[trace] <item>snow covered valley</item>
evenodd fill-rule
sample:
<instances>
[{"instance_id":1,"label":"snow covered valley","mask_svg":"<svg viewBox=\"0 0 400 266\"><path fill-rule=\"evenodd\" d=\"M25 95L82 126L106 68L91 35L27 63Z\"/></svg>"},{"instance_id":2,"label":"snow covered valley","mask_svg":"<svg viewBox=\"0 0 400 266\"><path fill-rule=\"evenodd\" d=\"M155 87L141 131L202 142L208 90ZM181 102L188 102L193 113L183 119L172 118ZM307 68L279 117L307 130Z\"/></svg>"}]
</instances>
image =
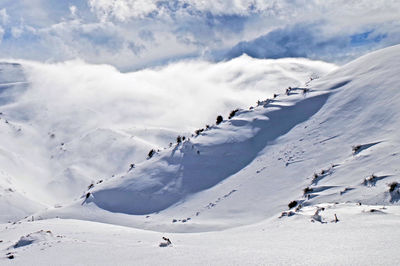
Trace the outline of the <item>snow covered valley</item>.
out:
<instances>
[{"instance_id":1,"label":"snow covered valley","mask_svg":"<svg viewBox=\"0 0 400 266\"><path fill-rule=\"evenodd\" d=\"M392 265L399 261L400 237L400 137L399 98L400 44L371 53L341 67L322 62L303 59L260 60L244 56L225 62L182 61L163 67L123 74L107 65L89 65L77 60L55 65L25 61L1 63L0 69L0 264L39 265L157 265L166 263L178 265ZM222 121L214 122L218 114L223 116Z\"/></svg>"}]
</instances>

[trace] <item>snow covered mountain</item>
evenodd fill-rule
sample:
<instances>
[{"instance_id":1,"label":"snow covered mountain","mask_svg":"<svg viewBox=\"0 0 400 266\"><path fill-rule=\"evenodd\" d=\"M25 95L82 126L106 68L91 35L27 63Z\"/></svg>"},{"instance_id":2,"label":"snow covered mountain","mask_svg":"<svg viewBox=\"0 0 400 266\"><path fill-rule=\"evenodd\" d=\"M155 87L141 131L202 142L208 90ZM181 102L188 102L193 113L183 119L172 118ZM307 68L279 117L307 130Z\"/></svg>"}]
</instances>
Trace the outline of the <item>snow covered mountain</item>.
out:
<instances>
[{"instance_id":1,"label":"snow covered mountain","mask_svg":"<svg viewBox=\"0 0 400 266\"><path fill-rule=\"evenodd\" d=\"M95 71L84 71L95 67L79 63L46 66L30 62L1 65L1 110L0 174L2 222L15 222L3 224L0 230L0 249L5 253L1 262L27 264L53 264L61 253L65 258L55 264L158 264L164 262L181 265L194 264L333 264L394 264L399 258L399 223L400 177L399 95L400 44L364 56L342 67L300 59L256 60L246 56L216 65L194 62L179 63L162 69L147 70L136 73L121 74L105 66L97 66ZM186 102L189 98L182 89L187 85L211 87L195 98L201 102ZM183 108L165 116L159 117L167 109L166 99ZM143 96L126 88L126 84L149 88ZM127 108L154 95L161 95L146 106ZM211 109L199 117L190 112L203 105ZM169 98L158 89L161 83L174 92ZM210 100L210 92L224 86L223 93ZM216 125L211 119L222 113L224 120ZM252 96L259 100L255 106L245 107ZM186 68L189 76L178 78L175 74ZM178 114L180 121L165 124ZM133 117L144 108L150 112L140 112L141 118ZM180 140L168 146L180 134ZM150 148L156 151L146 158ZM117 91L107 91L112 85ZM195 79L193 71L201 78Z\"/></svg>"},{"instance_id":2,"label":"snow covered mountain","mask_svg":"<svg viewBox=\"0 0 400 266\"><path fill-rule=\"evenodd\" d=\"M196 61L181 62L159 69L150 69L132 73L122 74L112 67L89 65L82 62L71 62L50 65L28 62L2 64L1 72L2 126L0 145L2 152L1 156L3 193L10 210L2 213L0 221L5 222L17 220L44 208L62 205L80 197L91 183L109 179L113 176L128 171L131 165L145 161L150 149L162 149L175 140L178 134L188 134L200 124L212 123L218 112L226 113L234 108L247 105L266 94L272 94L286 84L299 85L312 76L323 75L336 66L326 63L301 59L257 60L244 56L231 61L214 64ZM24 197L36 207L32 206L25 211ZM20 196L21 200L9 199Z\"/></svg>"}]
</instances>

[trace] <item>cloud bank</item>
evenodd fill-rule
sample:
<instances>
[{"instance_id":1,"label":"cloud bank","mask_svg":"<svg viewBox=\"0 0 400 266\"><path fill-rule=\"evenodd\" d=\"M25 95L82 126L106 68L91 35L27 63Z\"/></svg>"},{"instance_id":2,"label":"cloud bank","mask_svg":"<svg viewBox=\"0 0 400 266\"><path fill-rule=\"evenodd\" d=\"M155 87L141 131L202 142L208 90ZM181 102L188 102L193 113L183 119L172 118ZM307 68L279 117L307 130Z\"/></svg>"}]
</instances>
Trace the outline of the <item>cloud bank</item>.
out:
<instances>
[{"instance_id":1,"label":"cloud bank","mask_svg":"<svg viewBox=\"0 0 400 266\"><path fill-rule=\"evenodd\" d=\"M360 48L363 52L375 49L384 45L382 41L389 37L386 33L379 33L379 30L370 30L355 34L338 34L334 36L324 36L323 30L323 26L316 24L301 24L293 26L274 30L267 34L250 41L244 41L239 43L221 57L221 59L232 59L245 53L254 58L273 58L296 57L305 57L313 59L322 59L328 61L333 59L337 62L345 62L360 55Z\"/></svg>"},{"instance_id":2,"label":"cloud bank","mask_svg":"<svg viewBox=\"0 0 400 266\"><path fill-rule=\"evenodd\" d=\"M255 103L256 99L262 100L274 93L282 93L287 86L300 86L312 76L321 76L336 68L337 66L323 62L300 59L263 60L242 56L226 62L212 63L200 60L186 60L163 67L127 73L121 73L112 66L87 64L81 61L71 61L54 64L47 64L22 61L30 88L17 97L17 102L2 108L17 121L34 121L45 133L61 127L66 135L76 135L78 130L86 132L91 130L87 128L117 128L134 127L143 129L164 128L176 133L192 132L199 127L214 123L218 113L226 118L232 109L239 108L247 108Z\"/></svg>"},{"instance_id":3,"label":"cloud bank","mask_svg":"<svg viewBox=\"0 0 400 266\"><path fill-rule=\"evenodd\" d=\"M226 0L206 1L184 0L77 0L63 1L41 0L21 1L3 0L0 6L0 58L17 58L55 62L79 58L92 63L108 63L122 70L128 70L163 64L169 61L183 58L198 57L214 60L236 56L243 52L262 58L274 58L288 56L300 56L327 60L334 62L345 62L370 50L400 43L400 3L395 0L360 1L330 0L325 1L313 0Z\"/></svg>"}]
</instances>

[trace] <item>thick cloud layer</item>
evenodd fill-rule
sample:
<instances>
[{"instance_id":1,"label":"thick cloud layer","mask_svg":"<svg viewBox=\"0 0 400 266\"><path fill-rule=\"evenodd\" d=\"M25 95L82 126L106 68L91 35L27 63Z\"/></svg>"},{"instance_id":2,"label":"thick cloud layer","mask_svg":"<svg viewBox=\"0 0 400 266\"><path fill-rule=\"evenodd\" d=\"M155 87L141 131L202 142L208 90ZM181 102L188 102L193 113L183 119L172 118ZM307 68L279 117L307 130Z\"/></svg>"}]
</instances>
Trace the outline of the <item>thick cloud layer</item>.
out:
<instances>
[{"instance_id":1,"label":"thick cloud layer","mask_svg":"<svg viewBox=\"0 0 400 266\"><path fill-rule=\"evenodd\" d=\"M36 0L25 1L3 0L0 4L0 58L19 58L46 61L61 61L79 58L92 63L104 63L111 64L123 70L127 70L165 63L167 61L200 56L212 60L235 56L244 52L259 57L269 57L300 56L323 59L336 62L344 62L368 51L400 42L400 3L396 0L327 1L311 0L226 0L206 1L184 0L165 1L161 0L72 0L68 1Z\"/></svg>"},{"instance_id":2,"label":"thick cloud layer","mask_svg":"<svg viewBox=\"0 0 400 266\"><path fill-rule=\"evenodd\" d=\"M331 64L303 59L261 60L243 56L220 64L197 60L183 61L160 68L150 69L127 73L121 73L115 68L105 65L90 65L77 60L56 64L47 64L28 62L22 62L31 88L18 97L16 103L9 106L15 120L32 121L49 131L61 126L66 134L76 134L77 129L84 131L88 128L117 127L134 126L138 128L162 128L177 132L186 133L208 124L213 124L218 113L227 118L230 111L236 108L247 108L258 100L262 100L276 93L282 93L287 86L302 86L310 77L321 76L337 67Z\"/></svg>"},{"instance_id":3,"label":"thick cloud layer","mask_svg":"<svg viewBox=\"0 0 400 266\"><path fill-rule=\"evenodd\" d=\"M322 27L315 24L301 24L280 29L273 30L267 34L250 41L244 41L237 44L228 52L221 57L224 58L234 58L244 53L256 58L273 58L296 57L302 57L323 59L328 61L332 59L337 62L343 62L360 55L360 48L362 51L375 49L382 46L382 40L388 38L388 34L379 33L379 30L371 30L356 34L351 35L345 34L338 34L334 37L330 36L321 37L323 33Z\"/></svg>"}]
</instances>

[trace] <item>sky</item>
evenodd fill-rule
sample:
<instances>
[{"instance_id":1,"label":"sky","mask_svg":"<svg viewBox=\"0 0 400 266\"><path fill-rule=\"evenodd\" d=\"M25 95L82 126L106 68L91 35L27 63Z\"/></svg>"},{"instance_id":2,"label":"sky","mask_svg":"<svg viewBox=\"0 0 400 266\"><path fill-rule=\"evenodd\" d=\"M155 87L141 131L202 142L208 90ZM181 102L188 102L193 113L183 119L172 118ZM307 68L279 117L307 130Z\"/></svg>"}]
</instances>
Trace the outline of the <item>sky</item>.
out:
<instances>
[{"instance_id":1,"label":"sky","mask_svg":"<svg viewBox=\"0 0 400 266\"><path fill-rule=\"evenodd\" d=\"M188 58L199 58L215 61L231 59L244 53L257 58L304 57L342 64L370 51L400 43L400 2L396 0L222 0L73 0L66 1L41 0L0 0L0 58L25 59L46 62L57 62L75 59L80 59L90 63L112 65L122 71L134 70Z\"/></svg>"}]
</instances>

